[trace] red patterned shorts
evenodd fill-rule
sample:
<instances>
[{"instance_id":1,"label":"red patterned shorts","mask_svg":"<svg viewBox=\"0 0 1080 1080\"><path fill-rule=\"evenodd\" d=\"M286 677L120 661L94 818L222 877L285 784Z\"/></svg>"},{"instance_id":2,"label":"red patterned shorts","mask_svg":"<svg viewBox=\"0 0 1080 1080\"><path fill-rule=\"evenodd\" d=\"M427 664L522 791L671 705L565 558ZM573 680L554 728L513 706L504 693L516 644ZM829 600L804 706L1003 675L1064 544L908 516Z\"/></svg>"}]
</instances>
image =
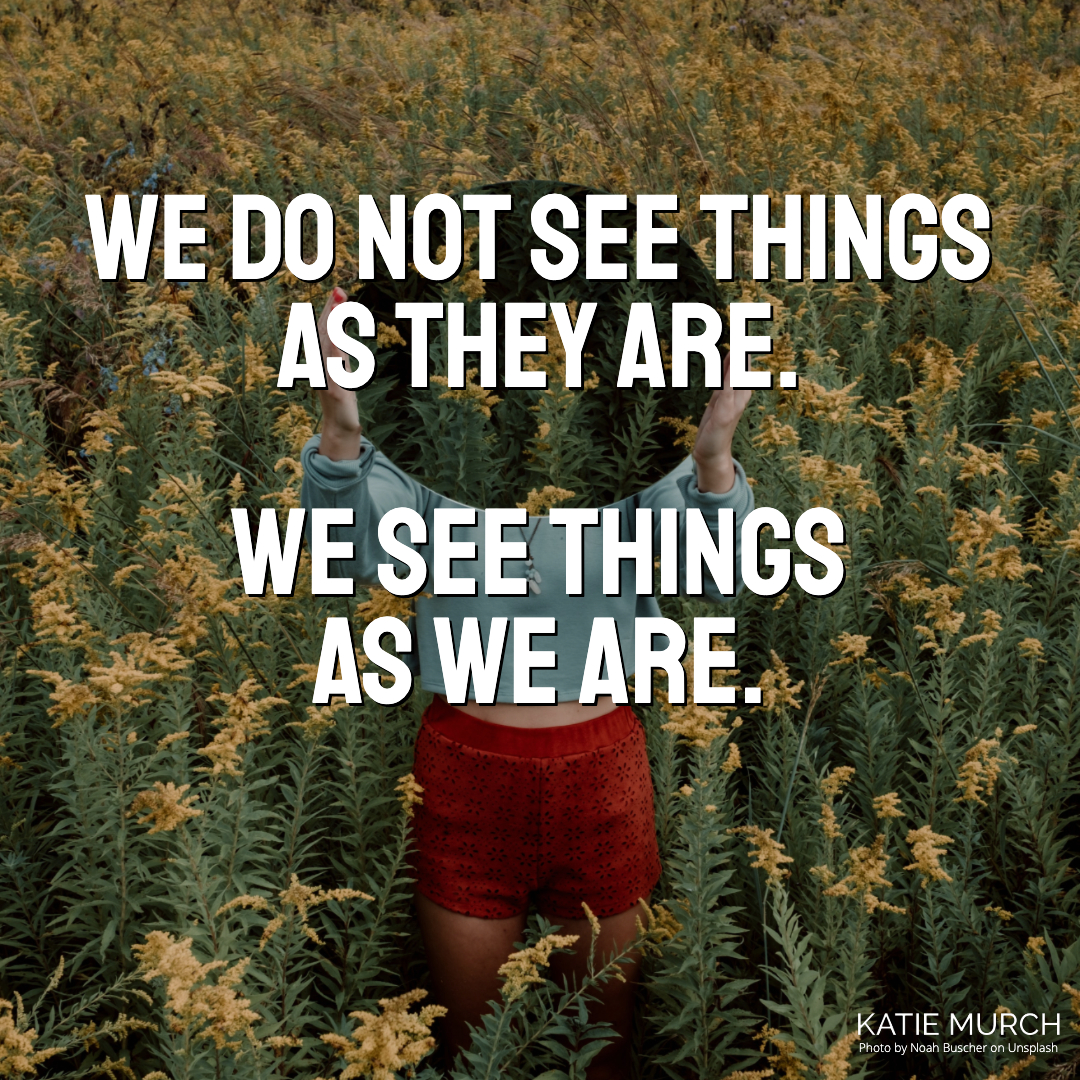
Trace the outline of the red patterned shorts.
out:
<instances>
[{"instance_id":1,"label":"red patterned shorts","mask_svg":"<svg viewBox=\"0 0 1080 1080\"><path fill-rule=\"evenodd\" d=\"M474 718L436 698L424 715L416 747L414 774L424 793L414 818L415 868L419 893L448 910L483 918L506 918L525 912L532 894L542 915L552 919L581 919L584 901L599 918L621 913L649 894L659 878L660 865L655 830L652 785L643 729L629 706L577 724L536 729L510 727Z\"/></svg>"}]
</instances>

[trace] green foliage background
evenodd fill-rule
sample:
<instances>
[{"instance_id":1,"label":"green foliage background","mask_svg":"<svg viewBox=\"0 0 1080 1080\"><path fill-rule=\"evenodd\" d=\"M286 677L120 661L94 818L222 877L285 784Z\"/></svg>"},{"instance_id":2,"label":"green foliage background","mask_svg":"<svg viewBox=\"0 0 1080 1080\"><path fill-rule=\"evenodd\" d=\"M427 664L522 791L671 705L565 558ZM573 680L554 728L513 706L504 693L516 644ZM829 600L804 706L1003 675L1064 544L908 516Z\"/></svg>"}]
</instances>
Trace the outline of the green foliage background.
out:
<instances>
[{"instance_id":1,"label":"green foliage background","mask_svg":"<svg viewBox=\"0 0 1080 1080\"><path fill-rule=\"evenodd\" d=\"M1038 1054L1026 1073L1071 1076L1080 1044L1071 1025L1080 957L1075 859L1080 708L1080 483L1077 33L1071 3L742 2L450 4L310 1L306 6L58 0L47 8L0 6L0 201L0 999L0 1076L298 1077L371 1075L379 1058L319 1038L359 1027L349 1015L424 985L426 974L410 905L408 822L397 797L423 701L310 713L304 702L326 615L347 613L342 600L242 596L228 510L297 505L299 447L319 421L315 401L272 385L289 305L324 293L283 273L258 287L229 281L230 195L321 193L338 209L339 277L351 282L357 192L422 194L514 180L681 194L680 235L712 266L711 224L695 211L700 191L880 194L977 192L994 208L994 268L985 281L753 283L745 271L723 299L771 299L778 306L776 367L798 366L800 390L755 393L736 446L759 501L794 517L809 504L835 505L847 524L848 583L831 599L739 597L738 681L763 685L767 708L711 718L703 747L675 713L646 709L665 874L655 895L681 927L649 960L635 1065L642 1077L720 1077L742 1068L788 1077L1012 1077L1016 1052L892 1062L844 1041L862 1011L1061 1013L1056 1054ZM546 483L572 488L585 505L646 485L683 455L667 417L696 419L704 391L615 390L615 336L598 334L588 347L601 384L585 393L507 394L484 415L481 398L403 390L404 351L388 344L362 406L369 434L407 469L446 493L480 504L517 500ZM199 190L209 194L210 281L185 289L164 283L156 259L146 284L98 282L89 253L83 195ZM495 1012L455 1076L582 1076L579 1026L578 996L545 984ZM176 986L151 978L135 947L168 933L195 957ZM393 293L386 282L357 292L387 317ZM605 302L623 307L649 291L631 281ZM703 609L680 600L667 612L687 621ZM935 858L913 833L941 836ZM892 793L904 817L880 817ZM464 296L465 275L441 293Z\"/></svg>"}]
</instances>

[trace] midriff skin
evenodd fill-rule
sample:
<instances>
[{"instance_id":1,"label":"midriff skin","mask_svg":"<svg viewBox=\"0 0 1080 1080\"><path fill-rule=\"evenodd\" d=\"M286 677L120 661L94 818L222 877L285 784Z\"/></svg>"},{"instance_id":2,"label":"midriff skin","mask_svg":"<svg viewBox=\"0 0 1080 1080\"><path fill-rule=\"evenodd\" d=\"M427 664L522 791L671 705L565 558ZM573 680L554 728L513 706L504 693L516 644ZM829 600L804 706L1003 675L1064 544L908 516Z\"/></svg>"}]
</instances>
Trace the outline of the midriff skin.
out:
<instances>
[{"instance_id":1,"label":"midriff skin","mask_svg":"<svg viewBox=\"0 0 1080 1080\"><path fill-rule=\"evenodd\" d=\"M522 728L542 728L577 724L606 714L617 708L610 696L598 697L596 705L585 705L578 701L562 702L555 705L519 705L511 703L497 703L490 705L481 705L474 701L455 707L471 716L492 723ZM444 701L443 695L435 695Z\"/></svg>"}]
</instances>

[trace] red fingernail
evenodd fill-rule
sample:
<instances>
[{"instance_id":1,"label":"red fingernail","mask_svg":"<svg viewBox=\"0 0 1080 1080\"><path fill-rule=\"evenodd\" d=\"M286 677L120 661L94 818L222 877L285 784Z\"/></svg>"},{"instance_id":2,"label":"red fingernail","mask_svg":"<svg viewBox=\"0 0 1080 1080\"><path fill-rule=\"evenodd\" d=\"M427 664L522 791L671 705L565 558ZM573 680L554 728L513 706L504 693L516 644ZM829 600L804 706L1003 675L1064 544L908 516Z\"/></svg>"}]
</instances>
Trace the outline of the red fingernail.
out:
<instances>
[{"instance_id":1,"label":"red fingernail","mask_svg":"<svg viewBox=\"0 0 1080 1080\"><path fill-rule=\"evenodd\" d=\"M339 287L335 287L332 294L332 297L335 303L339 303L343 302L347 299L347 295L344 290Z\"/></svg>"}]
</instances>

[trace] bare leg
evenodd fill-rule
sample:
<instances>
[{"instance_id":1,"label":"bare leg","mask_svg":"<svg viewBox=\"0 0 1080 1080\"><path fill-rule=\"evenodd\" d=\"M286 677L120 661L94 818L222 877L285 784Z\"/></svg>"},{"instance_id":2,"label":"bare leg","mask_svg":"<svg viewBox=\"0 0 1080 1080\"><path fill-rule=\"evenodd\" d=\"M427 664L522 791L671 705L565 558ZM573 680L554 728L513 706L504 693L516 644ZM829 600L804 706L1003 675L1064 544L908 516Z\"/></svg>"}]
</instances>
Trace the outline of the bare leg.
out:
<instances>
[{"instance_id":1,"label":"bare leg","mask_svg":"<svg viewBox=\"0 0 1080 1080\"><path fill-rule=\"evenodd\" d=\"M590 1008L590 1021L610 1023L619 1036L603 1048L587 1071L588 1080L627 1080L631 1075L631 1044L634 998L640 972L640 953L632 953L630 962L620 966L626 983L613 977L596 990L599 1000ZM579 985L588 976L588 959L591 930L587 920L562 920L562 933L579 935L579 941L573 952L552 956L552 977L570 984L574 981ZM637 935L636 920L644 917L639 905L628 911L600 920L601 931L596 948L596 967L600 968L612 955L623 950Z\"/></svg>"},{"instance_id":2,"label":"bare leg","mask_svg":"<svg viewBox=\"0 0 1080 1080\"><path fill-rule=\"evenodd\" d=\"M416 901L420 927L425 946L435 1001L449 1009L442 1021L442 1041L446 1049L448 1065L469 1043L469 1024L475 1025L488 1010L488 1002L499 999L501 981L496 972L524 936L526 913L506 919L486 919L461 914L445 909L417 892Z\"/></svg>"},{"instance_id":3,"label":"bare leg","mask_svg":"<svg viewBox=\"0 0 1080 1080\"><path fill-rule=\"evenodd\" d=\"M496 972L524 936L526 914L504 919L485 919L455 913L416 893L417 911L433 985L433 999L449 1009L442 1021L442 1041L449 1064L469 1043L469 1025L476 1025L489 1008L488 1002L498 1000L502 981ZM611 978L597 990L599 998L590 1011L590 1020L610 1023L620 1037L605 1046L588 1071L588 1080L624 1080L631 1075L630 1060L634 997L640 969L640 957L634 953L631 963L620 966L626 982ZM550 975L555 980L580 983L587 977L590 925L586 920L563 920L561 933L580 935L574 953L553 955ZM639 906L600 921L601 930L596 953L598 967L633 940L637 932L636 919L642 917Z\"/></svg>"}]
</instances>

